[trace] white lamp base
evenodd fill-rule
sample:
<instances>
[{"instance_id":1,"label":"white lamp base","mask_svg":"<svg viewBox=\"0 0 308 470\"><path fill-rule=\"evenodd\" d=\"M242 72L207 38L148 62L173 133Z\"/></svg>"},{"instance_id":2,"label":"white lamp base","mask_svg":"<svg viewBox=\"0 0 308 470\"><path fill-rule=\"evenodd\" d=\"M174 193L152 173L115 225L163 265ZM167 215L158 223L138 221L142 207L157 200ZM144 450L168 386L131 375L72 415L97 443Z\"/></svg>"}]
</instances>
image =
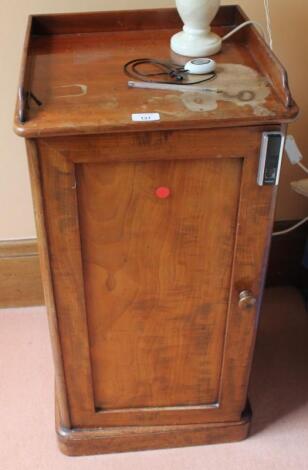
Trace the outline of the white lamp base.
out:
<instances>
[{"instance_id":1,"label":"white lamp base","mask_svg":"<svg viewBox=\"0 0 308 470\"><path fill-rule=\"evenodd\" d=\"M205 31L200 31L196 33L190 33L186 31L184 26L184 30L174 35L171 39L171 49L176 53L183 56L192 57L208 57L217 53L221 50L222 46L222 40L219 36L214 33Z\"/></svg>"}]
</instances>

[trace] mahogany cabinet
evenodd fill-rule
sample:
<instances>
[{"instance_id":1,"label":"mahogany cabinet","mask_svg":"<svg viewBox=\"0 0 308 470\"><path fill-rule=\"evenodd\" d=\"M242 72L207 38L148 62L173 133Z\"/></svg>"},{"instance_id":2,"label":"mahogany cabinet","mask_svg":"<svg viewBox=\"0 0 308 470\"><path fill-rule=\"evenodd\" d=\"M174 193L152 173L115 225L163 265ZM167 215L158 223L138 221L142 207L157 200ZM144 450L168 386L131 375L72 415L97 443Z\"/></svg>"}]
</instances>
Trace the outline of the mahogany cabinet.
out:
<instances>
[{"instance_id":1,"label":"mahogany cabinet","mask_svg":"<svg viewBox=\"0 0 308 470\"><path fill-rule=\"evenodd\" d=\"M216 57L219 67L217 80L212 85L223 89L215 98L199 93L128 89L123 67L126 61L140 57L170 58L169 38L182 25L174 9L122 12L35 16L29 22L15 122L15 131L26 139L40 247L41 265L56 372L57 432L61 449L69 455L77 455L225 442L247 437L251 414L246 397L272 229L277 186L257 184L261 139L264 131L286 131L287 124L298 112L288 89L286 72L254 28L247 29L224 44L223 52ZM247 18L238 7L222 7L213 26L221 35ZM132 113L159 112L160 121L132 122ZM250 99L241 99L248 89ZM184 59L171 55L172 61Z\"/></svg>"}]
</instances>

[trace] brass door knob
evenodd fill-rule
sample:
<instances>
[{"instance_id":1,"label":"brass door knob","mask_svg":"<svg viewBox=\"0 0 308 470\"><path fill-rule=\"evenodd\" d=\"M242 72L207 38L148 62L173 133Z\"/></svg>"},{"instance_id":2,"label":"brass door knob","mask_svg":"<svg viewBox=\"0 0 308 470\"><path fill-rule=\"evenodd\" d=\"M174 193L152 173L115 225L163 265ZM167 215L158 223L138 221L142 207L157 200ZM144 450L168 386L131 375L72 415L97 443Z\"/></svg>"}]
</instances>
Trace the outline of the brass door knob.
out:
<instances>
[{"instance_id":1,"label":"brass door knob","mask_svg":"<svg viewBox=\"0 0 308 470\"><path fill-rule=\"evenodd\" d=\"M242 309L252 309L255 305L257 300L256 299L250 291L246 290L243 290L239 295L239 307Z\"/></svg>"}]
</instances>

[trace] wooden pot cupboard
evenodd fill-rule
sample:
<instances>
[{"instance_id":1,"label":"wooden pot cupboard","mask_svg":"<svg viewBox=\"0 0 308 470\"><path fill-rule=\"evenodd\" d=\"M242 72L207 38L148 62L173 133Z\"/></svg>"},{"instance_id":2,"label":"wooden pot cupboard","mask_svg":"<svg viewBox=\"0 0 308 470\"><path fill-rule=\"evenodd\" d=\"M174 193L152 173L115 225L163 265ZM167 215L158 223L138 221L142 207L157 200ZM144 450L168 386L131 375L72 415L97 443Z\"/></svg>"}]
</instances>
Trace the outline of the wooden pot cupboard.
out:
<instances>
[{"instance_id":1,"label":"wooden pot cupboard","mask_svg":"<svg viewBox=\"0 0 308 470\"><path fill-rule=\"evenodd\" d=\"M224 43L223 50L217 57L218 78L207 85L222 89L211 93L129 89L123 66L129 60L146 57L168 59L180 64L188 60L170 53L169 39L182 25L175 9L31 16L28 26L15 119L15 132L26 139L40 248L41 266L56 373L56 428L61 451L69 455L78 455L218 443L240 440L247 436L251 417L247 391L272 228L277 186L257 184L262 133L266 131L286 132L287 124L296 117L298 110L290 95L286 72L254 27L247 28ZM213 26L221 36L247 19L239 7L221 7ZM160 113L159 121L133 122L133 113Z\"/></svg>"}]
</instances>

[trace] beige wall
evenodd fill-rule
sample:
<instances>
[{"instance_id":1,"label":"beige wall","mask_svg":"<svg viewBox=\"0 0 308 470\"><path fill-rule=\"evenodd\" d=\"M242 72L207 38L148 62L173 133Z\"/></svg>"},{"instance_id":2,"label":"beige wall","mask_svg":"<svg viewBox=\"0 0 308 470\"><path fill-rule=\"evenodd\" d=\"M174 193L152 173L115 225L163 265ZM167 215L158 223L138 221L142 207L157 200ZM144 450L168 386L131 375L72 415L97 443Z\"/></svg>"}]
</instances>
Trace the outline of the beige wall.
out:
<instances>
[{"instance_id":1,"label":"beige wall","mask_svg":"<svg viewBox=\"0 0 308 470\"><path fill-rule=\"evenodd\" d=\"M0 0L0 64L1 68L0 81L0 198L1 202L0 223L0 240L9 239L35 237L35 230L23 139L15 136L12 131L12 117L15 100L19 65L27 15L37 13L138 8L145 7L166 7L174 5L172 0L24 0ZM308 71L306 55L308 48L308 42L306 28L308 24L308 2L301 0L271 0L272 8L274 48L288 69L294 95L301 107L301 118L291 129L308 160L308 93L306 89L308 81ZM285 162L277 210L277 219L294 219L308 215L308 202L302 197L292 193L288 181L305 176L301 171ZM243 0L239 2L251 18L264 22L263 0ZM223 3L237 3L230 0Z\"/></svg>"}]
</instances>

